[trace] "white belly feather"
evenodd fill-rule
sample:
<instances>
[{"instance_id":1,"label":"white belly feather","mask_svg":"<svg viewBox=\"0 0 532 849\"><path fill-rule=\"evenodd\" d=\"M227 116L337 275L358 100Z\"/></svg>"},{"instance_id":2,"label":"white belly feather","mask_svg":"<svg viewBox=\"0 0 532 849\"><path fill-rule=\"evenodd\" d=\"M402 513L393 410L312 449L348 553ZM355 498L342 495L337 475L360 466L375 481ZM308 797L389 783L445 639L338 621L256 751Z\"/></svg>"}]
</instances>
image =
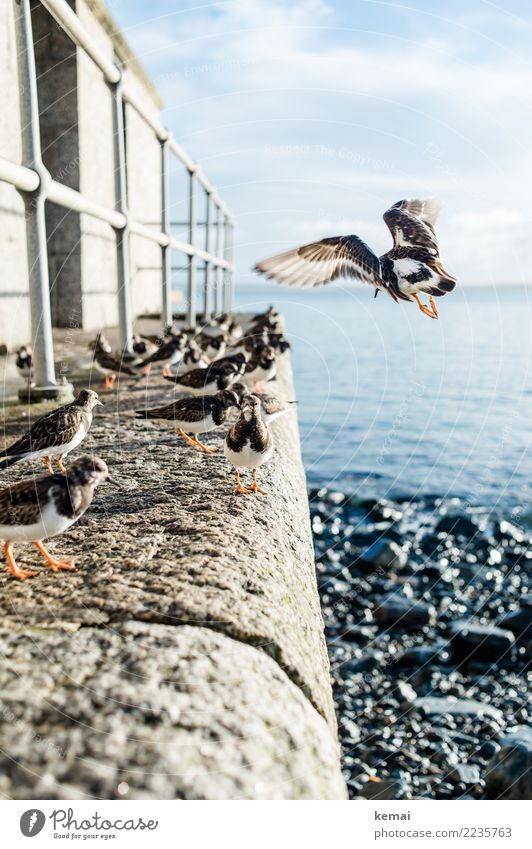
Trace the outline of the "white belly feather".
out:
<instances>
[{"instance_id":1,"label":"white belly feather","mask_svg":"<svg viewBox=\"0 0 532 849\"><path fill-rule=\"evenodd\" d=\"M0 525L0 539L8 541L32 541L49 538L62 533L76 521L78 517L72 518L59 515L53 503L48 503L41 512L39 521L29 525L19 525L15 526L7 525Z\"/></svg>"}]
</instances>

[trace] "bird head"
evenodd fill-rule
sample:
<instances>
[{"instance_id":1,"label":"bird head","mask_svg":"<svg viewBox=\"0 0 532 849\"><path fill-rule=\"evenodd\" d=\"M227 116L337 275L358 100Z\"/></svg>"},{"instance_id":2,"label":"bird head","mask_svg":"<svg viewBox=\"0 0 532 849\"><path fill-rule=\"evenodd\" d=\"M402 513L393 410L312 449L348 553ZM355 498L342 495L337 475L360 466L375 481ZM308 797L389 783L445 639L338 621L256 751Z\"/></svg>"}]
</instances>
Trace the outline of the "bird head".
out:
<instances>
[{"instance_id":1,"label":"bird head","mask_svg":"<svg viewBox=\"0 0 532 849\"><path fill-rule=\"evenodd\" d=\"M92 390L83 389L78 394L74 402L73 402L76 406L80 406L88 411L92 411L95 406L104 406L96 392Z\"/></svg>"},{"instance_id":2,"label":"bird head","mask_svg":"<svg viewBox=\"0 0 532 849\"><path fill-rule=\"evenodd\" d=\"M115 483L110 477L107 465L102 459L95 455L88 454L81 457L70 465L67 472L67 480L69 485L74 486L96 486L106 481Z\"/></svg>"},{"instance_id":3,"label":"bird head","mask_svg":"<svg viewBox=\"0 0 532 849\"><path fill-rule=\"evenodd\" d=\"M254 417L258 417L260 414L260 408L261 402L259 397L250 393L242 399L241 405L242 415L246 421L251 421Z\"/></svg>"},{"instance_id":4,"label":"bird head","mask_svg":"<svg viewBox=\"0 0 532 849\"><path fill-rule=\"evenodd\" d=\"M232 389L225 389L227 390L222 390L216 393L216 398L220 404L224 409L228 409L232 407L240 407L240 398L238 393Z\"/></svg>"}]
</instances>

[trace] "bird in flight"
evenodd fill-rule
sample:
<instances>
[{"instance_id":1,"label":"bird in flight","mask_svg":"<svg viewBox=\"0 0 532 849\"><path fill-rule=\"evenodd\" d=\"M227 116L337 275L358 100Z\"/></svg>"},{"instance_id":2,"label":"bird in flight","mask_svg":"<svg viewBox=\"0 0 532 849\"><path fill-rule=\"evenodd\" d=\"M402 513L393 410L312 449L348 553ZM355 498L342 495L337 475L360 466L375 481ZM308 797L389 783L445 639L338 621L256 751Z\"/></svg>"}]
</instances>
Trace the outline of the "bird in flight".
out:
<instances>
[{"instance_id":1,"label":"bird in flight","mask_svg":"<svg viewBox=\"0 0 532 849\"><path fill-rule=\"evenodd\" d=\"M326 238L282 253L257 263L255 270L277 280L281 284L302 287L316 286L341 278L353 278L375 286L375 298L379 291L384 291L396 301L416 301L421 312L433 319L438 319L438 310L434 298L443 296L455 288L456 280L444 269L434 228L439 211L439 202L434 199L418 200L400 200L385 212L383 218L393 237L393 247L379 258L357 235L350 235ZM429 295L429 305L422 303L418 293Z\"/></svg>"}]
</instances>

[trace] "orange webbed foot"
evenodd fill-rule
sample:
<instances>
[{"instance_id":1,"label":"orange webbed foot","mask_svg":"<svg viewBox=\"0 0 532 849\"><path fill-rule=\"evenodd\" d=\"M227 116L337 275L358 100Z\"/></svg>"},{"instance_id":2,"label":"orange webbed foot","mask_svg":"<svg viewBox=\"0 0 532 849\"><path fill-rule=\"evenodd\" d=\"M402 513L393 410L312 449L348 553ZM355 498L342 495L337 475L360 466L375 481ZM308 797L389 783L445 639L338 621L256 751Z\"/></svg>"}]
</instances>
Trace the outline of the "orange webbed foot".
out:
<instances>
[{"instance_id":1,"label":"orange webbed foot","mask_svg":"<svg viewBox=\"0 0 532 849\"><path fill-rule=\"evenodd\" d=\"M61 570L73 571L76 569L73 565L56 560L44 547L40 541L36 540L34 543L35 546L43 556L54 573L55 573Z\"/></svg>"}]
</instances>

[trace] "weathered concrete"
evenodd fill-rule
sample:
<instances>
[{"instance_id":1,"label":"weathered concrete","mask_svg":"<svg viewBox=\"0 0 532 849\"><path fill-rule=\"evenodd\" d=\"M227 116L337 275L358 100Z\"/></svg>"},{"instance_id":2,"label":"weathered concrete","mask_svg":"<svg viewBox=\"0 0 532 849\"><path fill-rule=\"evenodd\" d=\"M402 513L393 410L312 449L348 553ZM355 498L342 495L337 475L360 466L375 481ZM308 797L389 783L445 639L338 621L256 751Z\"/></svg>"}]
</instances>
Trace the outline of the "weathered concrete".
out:
<instances>
[{"instance_id":1,"label":"weathered concrete","mask_svg":"<svg viewBox=\"0 0 532 849\"><path fill-rule=\"evenodd\" d=\"M106 769L99 770L89 785L72 766L58 780L69 784L69 791L41 789L42 773L28 779L37 794L72 792L105 796L121 770L180 774L157 784L144 776L133 794L221 798L341 798L344 791L337 760L335 727L326 651L316 588L305 481L301 463L296 416L293 412L273 424L276 452L259 476L268 496L235 496L231 474L222 452L209 457L185 447L166 424L133 419L132 411L146 402L159 403L168 395L166 385L155 377L148 383L124 384L120 395L109 395L104 413L97 416L84 446L105 458L123 490L100 489L87 517L54 544L55 550L75 561L77 572L59 576L46 572L29 582L15 582L4 569L0 575L0 610L7 645L15 652L19 633L34 634L55 659L46 670L51 688L62 691L65 672L80 665L62 654L66 639L60 629L78 629L73 643L83 634L87 653L100 653L99 644L115 634L129 635L110 652L119 658L105 667L108 694L122 691L121 657L135 657L137 639L131 636L143 621L146 646L164 636L165 645L189 658L191 674L181 673L180 682L187 682L190 700L200 687L208 716L216 703L220 721L232 729L232 742L225 740L226 756L213 746L211 755L201 754L202 744L213 741L211 721L202 717L199 730L187 731L188 723L169 722L151 753L149 769L142 748L124 746ZM59 719L46 718L43 734L61 748L90 746L82 725L64 728ZM287 355L283 356L276 390L289 399L294 395ZM78 690L75 724L91 710L88 690ZM223 760L237 766L225 776L214 796L212 775ZM42 699L22 714L29 727L40 724ZM1 476L6 483L29 475L20 463ZM172 699L165 688L158 707L155 694L151 712L164 711ZM271 746L238 740L262 738L264 728L272 726ZM38 691L41 672L30 663L29 689ZM137 730L125 728L126 737L140 734L149 721L136 715ZM150 693L158 692L148 665L144 668ZM222 432L205 436L207 444L221 446ZM37 562L31 550L18 548L25 562ZM9 722L0 748L9 752ZM109 721L122 728L122 717L109 712ZM187 757L181 763L180 746L187 738ZM168 753L168 742L175 732L177 748ZM95 760L106 755L103 743L95 750ZM153 674L158 681L160 658L154 658ZM217 660L202 648L211 641ZM25 744L21 760L33 757ZM212 692L206 700L206 680L212 683ZM14 421L6 429L7 439L16 428ZM133 713L144 702L139 692ZM249 761L249 770L241 770L238 764ZM291 747L298 751L293 760L288 754ZM87 672L89 690L94 672Z\"/></svg>"}]
</instances>

